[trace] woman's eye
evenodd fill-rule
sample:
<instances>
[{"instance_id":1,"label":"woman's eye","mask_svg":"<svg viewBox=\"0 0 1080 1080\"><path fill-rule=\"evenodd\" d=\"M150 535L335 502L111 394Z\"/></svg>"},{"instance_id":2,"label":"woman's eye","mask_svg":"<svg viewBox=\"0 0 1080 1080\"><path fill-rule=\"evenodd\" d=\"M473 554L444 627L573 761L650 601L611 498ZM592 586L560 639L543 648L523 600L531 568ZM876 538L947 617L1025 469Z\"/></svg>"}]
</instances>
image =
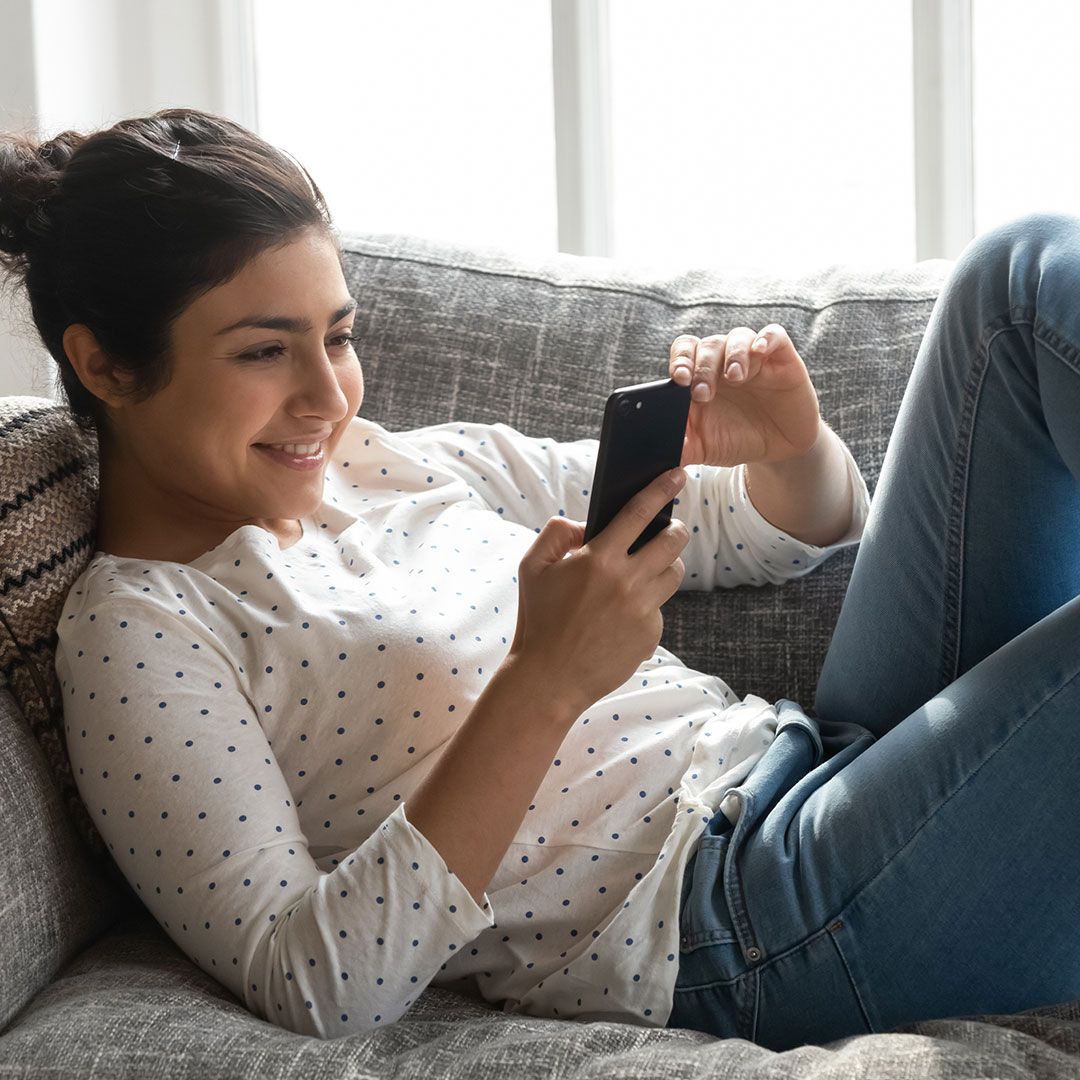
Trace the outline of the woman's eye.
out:
<instances>
[{"instance_id":1,"label":"woman's eye","mask_svg":"<svg viewBox=\"0 0 1080 1080\"><path fill-rule=\"evenodd\" d=\"M240 354L238 358L242 360L253 360L255 361L272 359L285 350L280 346L273 346L252 352Z\"/></svg>"},{"instance_id":2,"label":"woman's eye","mask_svg":"<svg viewBox=\"0 0 1080 1080\"><path fill-rule=\"evenodd\" d=\"M281 346L270 346L266 348L247 353L239 354L238 358L242 360L262 361L274 359L286 350ZM359 339L350 333L344 333L336 336L330 340L339 347L347 347L355 343Z\"/></svg>"}]
</instances>

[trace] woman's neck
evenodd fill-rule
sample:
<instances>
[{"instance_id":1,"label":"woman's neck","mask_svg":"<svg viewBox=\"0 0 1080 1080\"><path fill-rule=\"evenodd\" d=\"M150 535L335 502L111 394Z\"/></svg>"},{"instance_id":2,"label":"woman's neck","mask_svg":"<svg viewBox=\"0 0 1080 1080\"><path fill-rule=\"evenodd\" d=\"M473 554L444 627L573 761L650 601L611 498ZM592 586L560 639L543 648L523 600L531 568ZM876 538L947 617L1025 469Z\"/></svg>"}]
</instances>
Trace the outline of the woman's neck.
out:
<instances>
[{"instance_id":1,"label":"woman's neck","mask_svg":"<svg viewBox=\"0 0 1080 1080\"><path fill-rule=\"evenodd\" d=\"M284 551L303 537L303 526L298 519L268 519L228 522L208 521L184 513L175 500L165 496L141 475L111 461L103 461L100 471L96 549L120 557L188 563L221 544L225 539L244 524L255 524L273 534Z\"/></svg>"}]
</instances>

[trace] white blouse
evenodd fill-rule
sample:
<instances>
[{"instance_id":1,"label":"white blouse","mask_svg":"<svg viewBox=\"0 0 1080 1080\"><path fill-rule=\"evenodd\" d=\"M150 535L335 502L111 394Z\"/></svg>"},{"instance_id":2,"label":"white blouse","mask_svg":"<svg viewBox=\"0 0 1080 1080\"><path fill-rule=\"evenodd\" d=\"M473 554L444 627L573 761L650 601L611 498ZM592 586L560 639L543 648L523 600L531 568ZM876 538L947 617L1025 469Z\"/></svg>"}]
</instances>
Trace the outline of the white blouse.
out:
<instances>
[{"instance_id":1,"label":"white blouse","mask_svg":"<svg viewBox=\"0 0 1080 1080\"><path fill-rule=\"evenodd\" d=\"M393 1023L430 984L477 996L510 1012L664 1026L670 1013L679 954L679 904L683 872L700 832L719 804L736 821L739 801L723 791L745 779L777 732L775 706L752 694L740 700L721 677L689 669L662 646L621 686L586 710L570 728L480 905L407 817L408 802L508 651L516 626L519 562L550 515L586 520L598 439L561 442L527 436L506 425L454 422L398 433L356 416L326 467L324 499L296 544L282 551L273 533L247 524L189 564L118 557L98 551L72 587L59 620L56 671L63 691L66 739L80 792L121 870L173 942L257 1014L294 1031L332 1038ZM673 512L690 528L682 590L778 583L807 574L837 550L859 542L871 500L859 468L844 446L855 509L849 534L826 548L802 543L767 523L746 496L744 468L690 466Z\"/></svg>"}]
</instances>

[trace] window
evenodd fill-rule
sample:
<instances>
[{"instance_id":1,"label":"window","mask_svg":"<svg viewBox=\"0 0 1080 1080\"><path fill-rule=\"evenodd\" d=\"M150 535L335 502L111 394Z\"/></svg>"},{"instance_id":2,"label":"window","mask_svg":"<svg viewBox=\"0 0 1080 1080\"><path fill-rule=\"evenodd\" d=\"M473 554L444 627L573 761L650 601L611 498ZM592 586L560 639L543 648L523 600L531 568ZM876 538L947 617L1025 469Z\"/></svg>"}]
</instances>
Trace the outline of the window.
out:
<instances>
[{"instance_id":1,"label":"window","mask_svg":"<svg viewBox=\"0 0 1080 1080\"><path fill-rule=\"evenodd\" d=\"M1080 215L1080 148L1074 136L1077 103L1080 98L1080 69L1070 59L1080 36L1080 8L1051 0L1027 0L1020 11L1012 5L976 0L972 11L973 85L974 218L976 234L1030 211L1049 210Z\"/></svg>"},{"instance_id":2,"label":"window","mask_svg":"<svg viewBox=\"0 0 1080 1080\"><path fill-rule=\"evenodd\" d=\"M914 257L914 182L910 0L832 0L721 4L704 0L617 0L610 4L613 142L614 254L632 257L686 257L713 263L771 266L818 265L833 261L911 261Z\"/></svg>"},{"instance_id":3,"label":"window","mask_svg":"<svg viewBox=\"0 0 1080 1080\"><path fill-rule=\"evenodd\" d=\"M1051 0L1031 0L1023 8L982 0L769 0L757 3L701 0L457 0L452 4L326 0L300 17L284 0L259 0L253 6L259 132L303 160L324 189L338 225L347 231L399 231L462 241L662 262L796 268L838 262L879 263L955 255L974 234L1037 208L1080 213L1080 149L1070 137L1072 104L1080 94L1080 69L1047 55L1052 46L1080 40L1080 9Z\"/></svg>"},{"instance_id":4,"label":"window","mask_svg":"<svg viewBox=\"0 0 1080 1080\"><path fill-rule=\"evenodd\" d=\"M546 0L472 0L443 4L414 0L388 2L329 0L302 8L284 0L260 0L253 5L258 133L302 161L326 197L337 228L345 231L410 232L430 237L554 250L557 243L551 57L550 3Z\"/></svg>"}]
</instances>

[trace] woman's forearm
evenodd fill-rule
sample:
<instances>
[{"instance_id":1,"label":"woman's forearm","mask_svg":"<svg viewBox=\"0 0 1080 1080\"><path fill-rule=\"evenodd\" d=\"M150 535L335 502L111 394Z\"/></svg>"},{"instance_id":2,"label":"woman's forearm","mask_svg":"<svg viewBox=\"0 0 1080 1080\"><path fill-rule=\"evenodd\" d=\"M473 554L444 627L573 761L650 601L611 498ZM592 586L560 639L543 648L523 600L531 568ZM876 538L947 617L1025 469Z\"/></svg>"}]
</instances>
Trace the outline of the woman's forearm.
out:
<instances>
[{"instance_id":1,"label":"woman's forearm","mask_svg":"<svg viewBox=\"0 0 1080 1080\"><path fill-rule=\"evenodd\" d=\"M468 717L448 742L437 764L406 801L406 817L437 850L448 867L482 907L484 893L510 845L565 736L581 711L570 694L561 695L551 686L559 673L545 672L517 658L506 659L477 699Z\"/></svg>"},{"instance_id":2,"label":"woman's forearm","mask_svg":"<svg viewBox=\"0 0 1080 1080\"><path fill-rule=\"evenodd\" d=\"M822 420L821 432L813 448L801 457L777 463L751 462L746 467L746 490L752 504L767 521L801 542L825 547L843 537L851 526L853 506L844 451L838 434Z\"/></svg>"}]
</instances>

